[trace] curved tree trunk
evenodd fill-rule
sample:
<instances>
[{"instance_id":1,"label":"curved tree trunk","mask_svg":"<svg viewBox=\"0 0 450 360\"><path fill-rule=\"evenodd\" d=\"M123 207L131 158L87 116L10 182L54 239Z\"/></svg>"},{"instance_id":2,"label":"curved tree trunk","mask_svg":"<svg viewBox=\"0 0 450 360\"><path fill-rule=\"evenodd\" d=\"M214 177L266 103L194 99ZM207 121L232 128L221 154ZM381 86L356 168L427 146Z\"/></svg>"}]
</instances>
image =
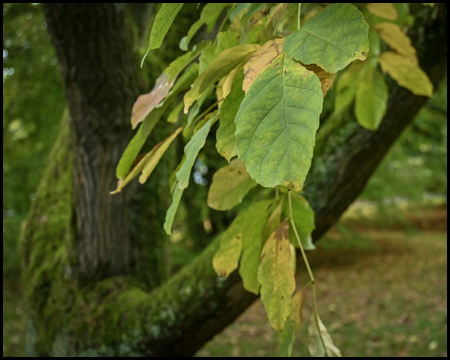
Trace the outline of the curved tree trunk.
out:
<instances>
[{"instance_id":1,"label":"curved tree trunk","mask_svg":"<svg viewBox=\"0 0 450 360\"><path fill-rule=\"evenodd\" d=\"M79 18L81 9L92 11L82 6L48 5L46 10L55 43L62 67L70 104L72 137L64 123L23 232L21 242L26 296L30 310L28 341L30 353L38 355L101 356L191 356L207 341L227 326L255 300L256 296L244 290L239 276L236 271L227 279L218 278L212 268L212 258L218 245L218 238L192 263L161 286L152 291L132 281L129 275L133 247L125 213L130 201L125 197L115 200L101 192L109 190L119 155L115 149L126 141L121 138L129 113L121 107L131 106L134 86L131 78L104 69L109 62L109 56L99 67L101 81L113 81L106 90L101 85L93 92L79 84L78 76L88 70L79 65L72 51L82 44L70 44L68 52L57 48L70 41L64 37L91 25L77 25L69 15ZM317 151L305 189L305 194L316 212L316 229L312 237L316 240L335 223L351 202L357 197L389 148L427 100L391 83L388 110L380 128L374 132L361 129L352 117L342 117L336 125L341 131L326 134L326 141L318 141ZM438 18L419 25L424 36L415 42L421 65L436 86L442 78L447 66L446 41L446 6L438 12ZM92 22L104 26L122 26L116 9L103 4L104 10L81 14ZM116 38L113 43L101 35L98 46L118 47ZM73 186L70 144L73 144ZM80 42L93 40L80 33ZM126 43L123 34L116 34L122 43L119 47ZM127 54L119 54L115 54L127 63ZM131 68L123 70L131 77L134 73ZM105 102L110 104L117 112L105 108ZM124 89L118 88L116 81L123 82ZM83 49L86 59L93 55ZM117 80L108 80L109 76L118 76ZM95 87L86 80L85 87ZM116 228L120 236L110 232ZM112 105L108 99L113 99L118 102Z\"/></svg>"}]
</instances>

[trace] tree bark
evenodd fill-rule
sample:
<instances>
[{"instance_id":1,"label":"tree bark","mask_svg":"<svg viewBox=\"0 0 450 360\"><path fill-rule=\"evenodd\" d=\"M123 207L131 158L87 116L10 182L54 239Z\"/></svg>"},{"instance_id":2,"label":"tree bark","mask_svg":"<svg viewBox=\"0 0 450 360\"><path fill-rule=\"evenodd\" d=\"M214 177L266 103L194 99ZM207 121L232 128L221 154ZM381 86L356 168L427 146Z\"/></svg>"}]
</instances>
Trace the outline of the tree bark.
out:
<instances>
[{"instance_id":1,"label":"tree bark","mask_svg":"<svg viewBox=\"0 0 450 360\"><path fill-rule=\"evenodd\" d=\"M111 151L118 144L123 144L120 134L123 130L121 120L130 113L121 112L101 117L107 109L98 101L109 98L119 101L117 84L109 83L110 89L98 88L106 93L102 95L79 86L73 77L84 68L77 65L75 55L57 49L58 55L71 60L61 61L69 99L74 98L71 105L74 158L74 183L66 183L71 173L68 130L64 126L56 145L22 235L21 246L26 294L30 309L29 345L36 355L99 356L190 356L243 312L257 297L244 290L239 275L235 272L226 279L218 278L210 265L218 244L218 238L193 262L164 284L151 292L132 282L127 275L131 256L123 249L131 247L128 233L121 229L117 229L124 237L121 241L113 235L102 238L111 220L127 225L104 207L108 200L101 193L114 176ZM390 98L387 113L380 128L374 132L361 129L352 117L343 117L337 124L340 133L331 132L319 147L320 157L314 160L304 193L316 212L316 229L313 234L315 241L335 223L348 206L358 195L387 151L426 101L424 97L416 96L394 84L390 84ZM421 65L436 86L446 72L447 56L446 6L439 5L438 17L423 24L416 21L422 32L415 42ZM67 28L57 31L82 31L84 25L77 25L63 14L61 6L48 6L49 23L62 21ZM70 273L77 263L82 274L104 278L85 287ZM117 210L128 205L127 198L111 201L111 209ZM103 26L120 23L110 9L106 10L109 19ZM74 266L70 259L74 245L81 254ZM75 215L78 232L74 234L71 200L75 201ZM102 81L108 81L106 76L120 76L99 68ZM81 219L87 213L104 225ZM129 79L121 79L128 86L124 92L131 91L133 86ZM54 34L63 45L66 40L61 34ZM79 12L67 4L73 15L80 16ZM41 208L45 200L51 201L49 208ZM67 47L75 49L82 44L77 43ZM55 178L55 187L46 186ZM106 15L94 11L95 17ZM91 82L86 80L86 87L93 86ZM56 240L44 242L49 237ZM80 34L87 42L86 35ZM99 214L105 218L95 218Z\"/></svg>"}]
</instances>

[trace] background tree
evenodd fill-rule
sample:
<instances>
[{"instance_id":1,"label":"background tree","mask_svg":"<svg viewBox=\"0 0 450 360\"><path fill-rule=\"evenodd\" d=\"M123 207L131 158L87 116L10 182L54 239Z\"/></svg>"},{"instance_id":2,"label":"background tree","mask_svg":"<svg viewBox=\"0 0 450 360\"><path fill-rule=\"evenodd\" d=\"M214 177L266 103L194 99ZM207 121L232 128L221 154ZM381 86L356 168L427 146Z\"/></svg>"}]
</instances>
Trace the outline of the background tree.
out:
<instances>
[{"instance_id":1,"label":"background tree","mask_svg":"<svg viewBox=\"0 0 450 360\"><path fill-rule=\"evenodd\" d=\"M44 7L63 75L70 114L72 137L64 122L24 231L21 243L27 297L30 309L30 350L40 354L166 355L193 354L202 344L227 325L256 298L244 290L236 273L226 280L219 280L211 268L211 258L217 246L217 241L205 250L199 258L162 286L152 291L156 284L147 278L151 274L140 267L149 255L142 247L153 246L162 239L155 235L162 225L151 227L153 242L134 236L130 224L142 225L141 214L133 221L130 209L139 209L139 200L133 199L131 192L116 195L117 199L104 195L105 190L111 190L115 166L128 139L123 140L130 108L137 94L137 61L133 59L125 28L125 13L122 9L107 5L86 8L63 5ZM326 144L317 147L321 155L313 165L306 194L316 213L315 240L333 224L361 190L388 149L426 100L390 83L390 99L387 114L376 133L364 130L348 117L341 118L341 134L330 133ZM446 8L440 8L435 18L417 18L415 27L425 29L423 39L415 39L421 65L436 85L445 72L446 53L439 44L446 44ZM165 208L151 213L154 218L165 213ZM78 51L89 55L80 60ZM436 56L424 57L425 51ZM110 60L111 51L118 56Z\"/></svg>"}]
</instances>

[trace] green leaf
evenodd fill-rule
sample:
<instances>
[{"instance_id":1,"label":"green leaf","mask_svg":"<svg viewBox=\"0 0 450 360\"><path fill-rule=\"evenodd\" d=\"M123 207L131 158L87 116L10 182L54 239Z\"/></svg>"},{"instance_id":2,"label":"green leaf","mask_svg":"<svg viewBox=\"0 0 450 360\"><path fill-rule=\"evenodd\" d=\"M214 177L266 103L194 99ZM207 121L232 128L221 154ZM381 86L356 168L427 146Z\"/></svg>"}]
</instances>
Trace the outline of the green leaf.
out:
<instances>
[{"instance_id":1,"label":"green leaf","mask_svg":"<svg viewBox=\"0 0 450 360\"><path fill-rule=\"evenodd\" d=\"M266 33L267 37L269 38L273 35L275 35L277 29L281 19L285 11L288 4L286 3L281 3L272 9L271 13L267 19L266 26L265 25Z\"/></svg>"},{"instance_id":2,"label":"green leaf","mask_svg":"<svg viewBox=\"0 0 450 360\"><path fill-rule=\"evenodd\" d=\"M290 357L292 352L292 348L295 340L295 336L299 330L301 326L303 321L302 316L302 311L305 299L306 293L306 289L301 289L303 290L297 292L292 298L290 304L290 312L289 319L287 320L281 333L279 333L279 357Z\"/></svg>"},{"instance_id":3,"label":"green leaf","mask_svg":"<svg viewBox=\"0 0 450 360\"><path fill-rule=\"evenodd\" d=\"M226 3L208 3L203 9L199 20L194 23L189 30L187 35L181 40L180 45L180 49L187 51L192 38L201 27L203 24L207 24L207 31L210 32L212 31L214 25L221 14L224 8L232 4Z\"/></svg>"},{"instance_id":4,"label":"green leaf","mask_svg":"<svg viewBox=\"0 0 450 360\"><path fill-rule=\"evenodd\" d=\"M369 51L368 30L368 24L364 21L362 13L353 5L340 3L327 6L325 10L307 22L304 26L287 37L284 43L283 50L290 56L300 61L304 64L316 64L329 73L334 73L344 68L355 59L365 60Z\"/></svg>"},{"instance_id":5,"label":"green leaf","mask_svg":"<svg viewBox=\"0 0 450 360\"><path fill-rule=\"evenodd\" d=\"M373 27L379 34L382 39L388 44L390 48L396 51L400 54L410 59L418 66L418 61L416 49L412 45L411 40L402 30L398 25L386 22L377 24Z\"/></svg>"},{"instance_id":6,"label":"green leaf","mask_svg":"<svg viewBox=\"0 0 450 360\"><path fill-rule=\"evenodd\" d=\"M338 80L336 88L335 109L336 113L340 113L351 104L355 96L358 85L364 73L367 65L361 62L357 62L351 64L341 75Z\"/></svg>"},{"instance_id":7,"label":"green leaf","mask_svg":"<svg viewBox=\"0 0 450 360\"><path fill-rule=\"evenodd\" d=\"M232 70L239 65L246 62L259 47L259 45L253 44L243 44L223 51L200 75L195 81L191 90L185 95L184 99L185 107L184 112L186 113L193 102L199 98L201 94L217 81L228 74Z\"/></svg>"},{"instance_id":8,"label":"green leaf","mask_svg":"<svg viewBox=\"0 0 450 360\"><path fill-rule=\"evenodd\" d=\"M306 199L302 195L293 193L291 194L292 206L292 217L300 239L302 246L305 250L314 250L315 248L314 244L313 244L311 235L313 230L315 229L314 210L310 206ZM299 246L294 233L293 229L290 229L290 239L292 244L298 248ZM286 200L283 210L283 216L288 218L289 214L288 202Z\"/></svg>"},{"instance_id":9,"label":"green leaf","mask_svg":"<svg viewBox=\"0 0 450 360\"><path fill-rule=\"evenodd\" d=\"M216 210L228 210L239 204L250 189L254 188L257 184L250 177L243 162L239 159L234 159L230 164L218 170L213 176L211 185L209 189L207 201L208 206Z\"/></svg>"},{"instance_id":10,"label":"green leaf","mask_svg":"<svg viewBox=\"0 0 450 360\"><path fill-rule=\"evenodd\" d=\"M265 225L262 233L262 237L263 241L266 241L275 230L280 226L281 222L282 209L284 201L285 196L281 196L279 201L277 205L275 200L273 207L272 206L270 215Z\"/></svg>"},{"instance_id":11,"label":"green leaf","mask_svg":"<svg viewBox=\"0 0 450 360\"><path fill-rule=\"evenodd\" d=\"M222 236L220 246L213 259L213 267L218 275L222 277L226 277L237 268L242 249L251 248L260 248L256 255L257 261L256 268L253 272L248 270L252 267L252 259L243 255L241 262L241 270L244 265L244 271L242 276L245 287L252 275L256 278L257 269L259 265L259 259L261 247L261 241L260 237L263 225L267 217L266 209L270 205L271 201L256 202L249 208L237 216L229 227ZM256 288L256 294L258 293L259 283Z\"/></svg>"},{"instance_id":12,"label":"green leaf","mask_svg":"<svg viewBox=\"0 0 450 360\"><path fill-rule=\"evenodd\" d=\"M376 130L379 126L383 118L387 108L388 94L388 89L383 76L380 72L377 67L375 67L368 70L360 82L356 93L355 106L355 114L359 124L363 127L370 130Z\"/></svg>"},{"instance_id":13,"label":"green leaf","mask_svg":"<svg viewBox=\"0 0 450 360\"><path fill-rule=\"evenodd\" d=\"M183 104L181 101L169 114L167 118L167 122L170 123L177 123L177 121L178 121L183 108Z\"/></svg>"},{"instance_id":14,"label":"green leaf","mask_svg":"<svg viewBox=\"0 0 450 360\"><path fill-rule=\"evenodd\" d=\"M290 265L291 255L291 251L289 239L289 224L285 221L274 231L266 242L263 248L261 258L261 262L258 273L258 279L261 285L261 299L268 315L271 326L278 331L282 331L285 323L289 316L290 304L290 300L295 288L295 282L294 273Z\"/></svg>"},{"instance_id":15,"label":"green leaf","mask_svg":"<svg viewBox=\"0 0 450 360\"><path fill-rule=\"evenodd\" d=\"M176 175L178 182L178 187L181 189L185 189L188 185L192 167L193 166L199 152L203 147L206 141L206 138L209 132L211 127L218 119L219 113L215 114L217 115L211 117L203 126L201 129L196 132L188 143L185 147L184 152L186 156L186 160L185 161L179 170Z\"/></svg>"},{"instance_id":16,"label":"green leaf","mask_svg":"<svg viewBox=\"0 0 450 360\"><path fill-rule=\"evenodd\" d=\"M169 182L170 192L173 193L175 186L177 183L176 174L183 164L184 164L186 157L184 154L180 162L174 170L171 175L169 179Z\"/></svg>"},{"instance_id":17,"label":"green leaf","mask_svg":"<svg viewBox=\"0 0 450 360\"><path fill-rule=\"evenodd\" d=\"M171 235L171 231L173 222L177 209L179 205L183 190L179 188L179 187L175 185L175 189L173 193L173 199L172 203L167 211L165 220L164 227L165 230L168 235Z\"/></svg>"},{"instance_id":18,"label":"green leaf","mask_svg":"<svg viewBox=\"0 0 450 360\"><path fill-rule=\"evenodd\" d=\"M311 164L316 132L319 125L319 115L322 109L323 98L319 79L315 74L282 53L277 59L258 76L246 95L235 118L236 128L236 144L239 157L243 160L252 178L265 187L274 187L278 185L283 185L296 191L301 189Z\"/></svg>"},{"instance_id":19,"label":"green leaf","mask_svg":"<svg viewBox=\"0 0 450 360\"><path fill-rule=\"evenodd\" d=\"M139 181L141 184L145 182L152 172L165 152L177 135L181 132L182 128L181 126L171 135L167 138L160 142L159 144L155 145L153 149L142 158L139 162L130 172L123 181L119 181L117 189L110 194L118 193L134 178L142 171Z\"/></svg>"},{"instance_id":20,"label":"green leaf","mask_svg":"<svg viewBox=\"0 0 450 360\"><path fill-rule=\"evenodd\" d=\"M433 86L427 74L411 60L393 52L385 51L379 57L379 59L382 69L386 72L401 86L411 91L413 94L418 95L431 97L433 93Z\"/></svg>"},{"instance_id":21,"label":"green leaf","mask_svg":"<svg viewBox=\"0 0 450 360\"><path fill-rule=\"evenodd\" d=\"M176 16L182 7L184 3L163 3L161 8L158 12L154 21L151 32L150 37L148 49L141 62L141 68L149 51L160 47L164 38L173 22Z\"/></svg>"},{"instance_id":22,"label":"green leaf","mask_svg":"<svg viewBox=\"0 0 450 360\"><path fill-rule=\"evenodd\" d=\"M217 37L217 45L215 51L215 55L218 56L219 54L225 50L235 47L239 45L239 40L236 34L229 30L221 32L220 32Z\"/></svg>"},{"instance_id":23,"label":"green leaf","mask_svg":"<svg viewBox=\"0 0 450 360\"><path fill-rule=\"evenodd\" d=\"M235 136L236 126L234 122L235 118L245 94L242 87L244 76L242 69L235 78L234 78L230 94L225 99L222 105L221 110L220 126L216 133L216 137L217 141L216 146L218 153L230 162L231 158L237 154L237 150L235 146Z\"/></svg>"},{"instance_id":24,"label":"green leaf","mask_svg":"<svg viewBox=\"0 0 450 360\"><path fill-rule=\"evenodd\" d=\"M309 339L308 344L308 348L310 353L312 357L342 357L342 356L339 350L334 344L326 328L315 311L312 312L310 324L308 328Z\"/></svg>"},{"instance_id":25,"label":"green leaf","mask_svg":"<svg viewBox=\"0 0 450 360\"><path fill-rule=\"evenodd\" d=\"M268 208L272 202L270 199L253 204L246 212L245 222L242 233L243 235L243 250L239 272L242 279L244 289L255 294L259 294L260 283L258 279L258 272L260 264L261 251L263 246L262 232L268 217Z\"/></svg>"}]
</instances>

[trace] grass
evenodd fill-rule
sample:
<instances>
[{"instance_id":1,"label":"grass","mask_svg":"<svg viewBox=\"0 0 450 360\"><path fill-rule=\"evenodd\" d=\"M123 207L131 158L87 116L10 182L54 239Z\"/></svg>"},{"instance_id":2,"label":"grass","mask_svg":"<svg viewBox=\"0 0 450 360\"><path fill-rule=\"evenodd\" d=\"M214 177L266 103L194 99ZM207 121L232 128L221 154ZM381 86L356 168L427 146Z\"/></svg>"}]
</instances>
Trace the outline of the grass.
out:
<instances>
[{"instance_id":1,"label":"grass","mask_svg":"<svg viewBox=\"0 0 450 360\"><path fill-rule=\"evenodd\" d=\"M307 254L316 279L319 313L333 340L344 356L378 357L397 356L420 357L447 357L447 211L445 207L435 210L411 215L407 231L391 226L387 228L376 222L376 228L371 227L369 222L358 222L350 217L332 229L319 243L316 250ZM257 301L230 326L201 349L196 356L277 356L278 336L268 323L266 314L261 302ZM24 310L21 285L16 279L3 276L3 356L24 356ZM309 356L307 349L307 324L309 320L312 296L309 291L303 317L305 322L294 345L293 356ZM306 270L298 272L297 283L302 285L308 282ZM299 269L304 268L301 263L297 265Z\"/></svg>"}]
</instances>

